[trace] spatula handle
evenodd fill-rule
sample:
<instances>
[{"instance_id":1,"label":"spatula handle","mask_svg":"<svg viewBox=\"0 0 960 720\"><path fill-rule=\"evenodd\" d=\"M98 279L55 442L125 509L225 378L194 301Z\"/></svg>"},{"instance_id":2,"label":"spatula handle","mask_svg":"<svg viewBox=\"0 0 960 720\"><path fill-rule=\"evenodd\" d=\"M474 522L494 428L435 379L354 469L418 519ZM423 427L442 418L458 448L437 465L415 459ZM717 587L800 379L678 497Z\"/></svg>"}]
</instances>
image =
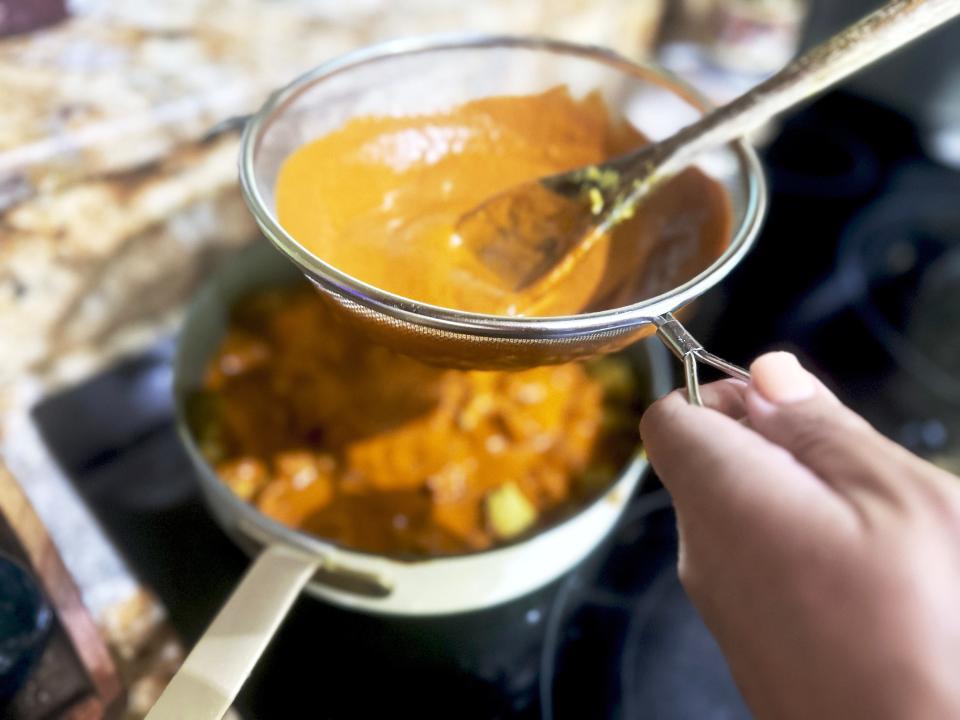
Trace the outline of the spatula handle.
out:
<instances>
[{"instance_id":1,"label":"spatula handle","mask_svg":"<svg viewBox=\"0 0 960 720\"><path fill-rule=\"evenodd\" d=\"M661 171L667 174L685 164L702 151L737 139L760 127L772 117L814 95L960 14L960 0L894 0L822 44L815 47L751 90L683 129L666 141Z\"/></svg>"}]
</instances>

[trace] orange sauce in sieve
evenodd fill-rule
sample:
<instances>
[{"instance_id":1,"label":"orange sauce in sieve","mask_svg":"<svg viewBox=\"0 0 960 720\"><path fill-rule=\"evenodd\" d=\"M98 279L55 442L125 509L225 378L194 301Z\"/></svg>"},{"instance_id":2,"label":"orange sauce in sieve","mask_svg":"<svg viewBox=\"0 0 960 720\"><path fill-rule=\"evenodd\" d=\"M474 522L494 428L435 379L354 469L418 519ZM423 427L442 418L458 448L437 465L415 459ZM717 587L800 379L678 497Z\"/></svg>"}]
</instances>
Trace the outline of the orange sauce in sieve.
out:
<instances>
[{"instance_id":1,"label":"orange sauce in sieve","mask_svg":"<svg viewBox=\"0 0 960 720\"><path fill-rule=\"evenodd\" d=\"M468 248L460 246L454 228L460 216L494 194L525 181L605 160L646 143L645 137L626 121L611 116L598 92L577 100L560 86L538 95L482 98L442 113L394 117L360 117L296 150L282 165L275 192L279 221L294 238L326 262L359 280L410 299L455 309L494 314L556 315L619 306L658 294L700 273L722 253L730 234L730 203L720 184L693 167L657 188L633 219L618 226L552 293L535 307L526 306L523 296L504 289Z\"/></svg>"}]
</instances>

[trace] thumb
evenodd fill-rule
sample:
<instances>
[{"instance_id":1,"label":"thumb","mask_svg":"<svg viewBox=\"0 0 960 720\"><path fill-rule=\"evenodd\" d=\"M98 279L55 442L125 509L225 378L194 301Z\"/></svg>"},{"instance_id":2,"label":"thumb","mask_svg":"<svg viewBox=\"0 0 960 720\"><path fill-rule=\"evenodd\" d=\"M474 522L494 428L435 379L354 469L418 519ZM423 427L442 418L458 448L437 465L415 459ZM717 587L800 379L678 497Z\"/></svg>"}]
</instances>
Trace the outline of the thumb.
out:
<instances>
[{"instance_id":1,"label":"thumb","mask_svg":"<svg viewBox=\"0 0 960 720\"><path fill-rule=\"evenodd\" d=\"M751 381L745 395L745 403L751 427L765 438L789 451L796 459L837 490L867 486L878 487L890 473L890 449L893 444L878 433L862 418L844 405L818 380L802 367L794 355L783 351L761 355L751 366Z\"/></svg>"}]
</instances>

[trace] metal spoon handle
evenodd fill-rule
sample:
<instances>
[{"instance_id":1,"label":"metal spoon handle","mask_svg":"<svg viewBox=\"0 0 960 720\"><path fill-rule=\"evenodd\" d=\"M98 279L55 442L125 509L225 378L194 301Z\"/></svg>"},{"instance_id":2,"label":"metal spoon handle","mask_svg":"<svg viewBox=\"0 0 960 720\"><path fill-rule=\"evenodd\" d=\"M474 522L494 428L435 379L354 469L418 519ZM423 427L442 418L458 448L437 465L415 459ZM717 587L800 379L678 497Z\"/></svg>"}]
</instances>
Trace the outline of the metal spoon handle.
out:
<instances>
[{"instance_id":1,"label":"metal spoon handle","mask_svg":"<svg viewBox=\"0 0 960 720\"><path fill-rule=\"evenodd\" d=\"M749 91L684 128L660 144L661 150L656 174L669 174L683 166L702 151L734 140L761 126L772 117L797 104L960 14L960 0L894 0L796 59L780 71ZM643 177L650 171L641 167L632 169L636 177Z\"/></svg>"}]
</instances>

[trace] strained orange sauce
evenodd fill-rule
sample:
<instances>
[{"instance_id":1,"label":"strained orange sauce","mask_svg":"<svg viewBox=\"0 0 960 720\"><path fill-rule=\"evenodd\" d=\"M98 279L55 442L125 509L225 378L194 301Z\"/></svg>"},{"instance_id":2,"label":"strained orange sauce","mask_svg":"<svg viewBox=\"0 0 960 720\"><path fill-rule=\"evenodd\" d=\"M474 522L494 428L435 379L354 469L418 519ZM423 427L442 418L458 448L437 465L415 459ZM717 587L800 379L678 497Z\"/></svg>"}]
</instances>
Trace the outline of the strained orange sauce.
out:
<instances>
[{"instance_id":1,"label":"strained orange sauce","mask_svg":"<svg viewBox=\"0 0 960 720\"><path fill-rule=\"evenodd\" d=\"M279 221L301 244L341 271L380 288L419 301L462 310L491 313L562 314L625 304L661 292L700 272L719 256L728 241L730 220L729 201L720 185L697 169L688 169L656 190L633 219L620 225L536 308L524 307L524 297L509 292L456 236L454 229L459 217L489 197L512 186L542 176L598 162L644 144L647 140L629 123L611 116L598 92L576 101L565 88L556 88L538 95L492 97L475 100L446 112L400 117L360 117L296 150L283 164L275 190Z\"/></svg>"}]
</instances>

